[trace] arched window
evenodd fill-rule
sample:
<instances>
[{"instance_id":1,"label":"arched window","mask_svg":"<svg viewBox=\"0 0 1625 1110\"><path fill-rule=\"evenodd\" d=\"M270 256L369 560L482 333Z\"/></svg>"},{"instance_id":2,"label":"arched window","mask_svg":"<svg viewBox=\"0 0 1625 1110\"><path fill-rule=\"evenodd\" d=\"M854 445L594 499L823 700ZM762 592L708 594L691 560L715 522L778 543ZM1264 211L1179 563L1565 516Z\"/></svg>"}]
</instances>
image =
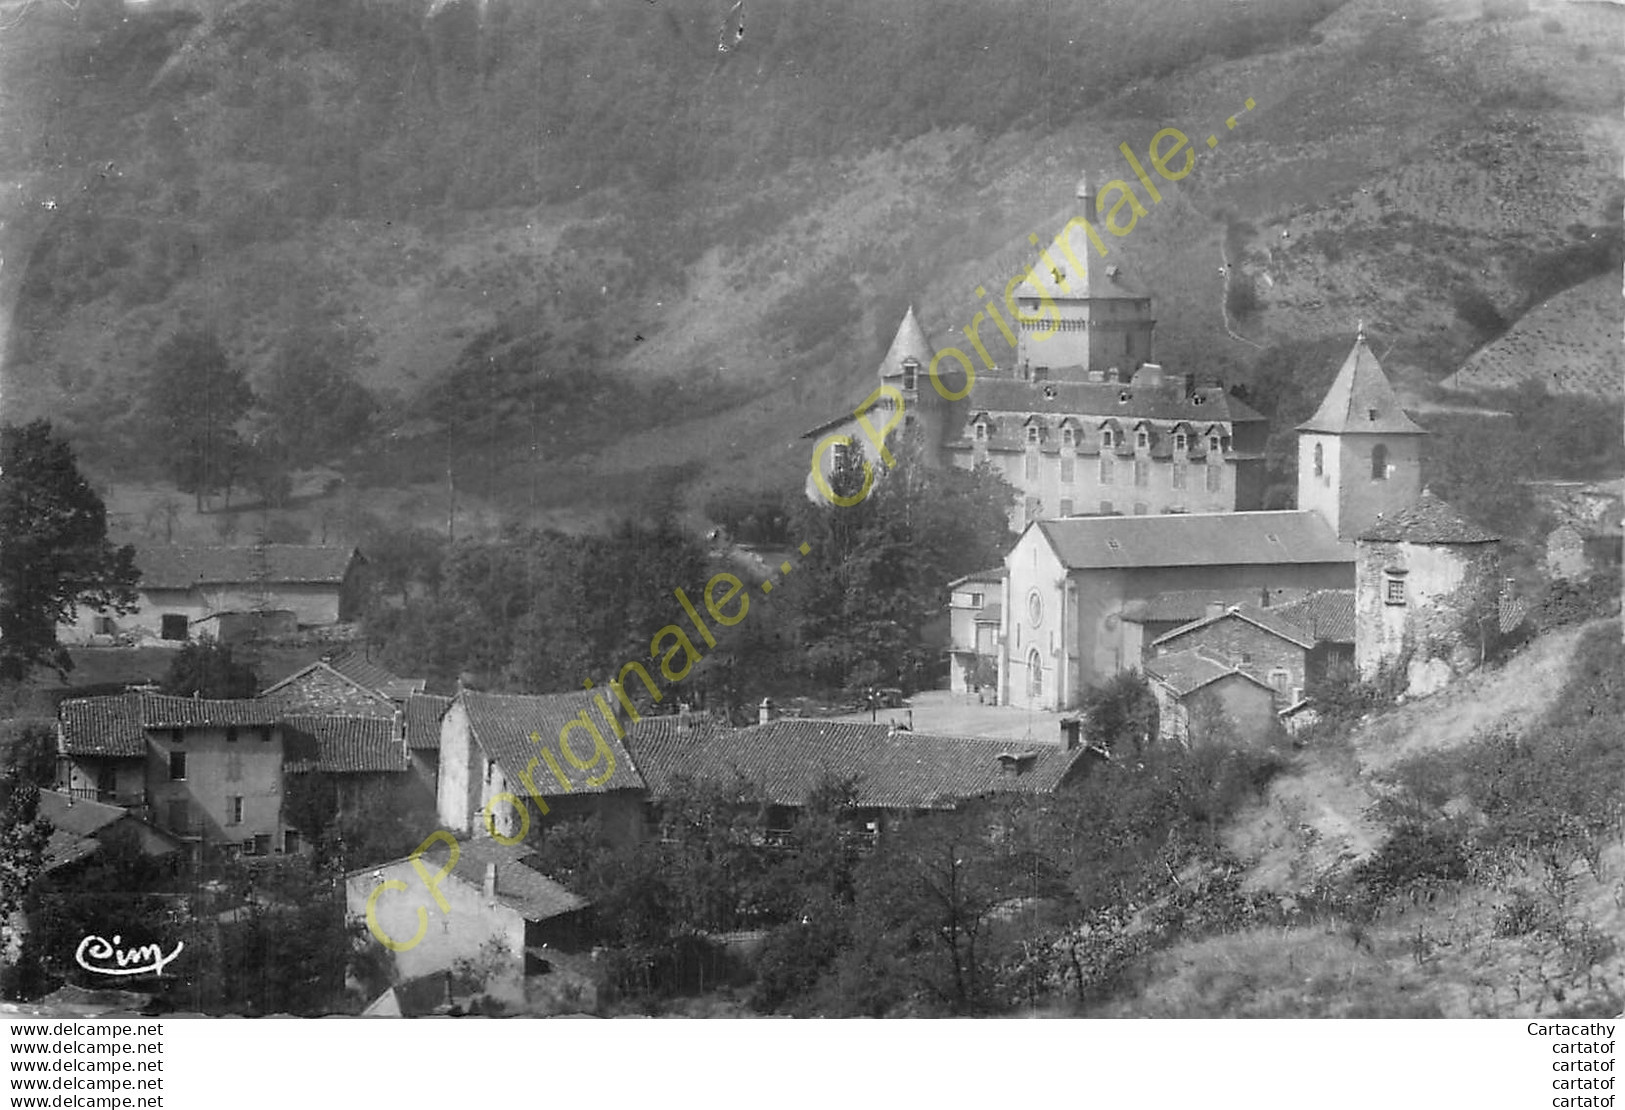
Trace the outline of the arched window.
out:
<instances>
[{"instance_id":1,"label":"arched window","mask_svg":"<svg viewBox=\"0 0 1625 1110\"><path fill-rule=\"evenodd\" d=\"M1035 649L1028 654L1028 686L1030 697L1042 697L1043 692L1042 685L1042 660L1039 652Z\"/></svg>"},{"instance_id":2,"label":"arched window","mask_svg":"<svg viewBox=\"0 0 1625 1110\"><path fill-rule=\"evenodd\" d=\"M1322 444L1318 443L1314 444L1313 459L1313 469L1315 477L1324 475L1324 449Z\"/></svg>"},{"instance_id":3,"label":"arched window","mask_svg":"<svg viewBox=\"0 0 1625 1110\"><path fill-rule=\"evenodd\" d=\"M1372 450L1371 457L1371 480L1386 480L1388 476L1388 454L1386 446L1378 443Z\"/></svg>"}]
</instances>

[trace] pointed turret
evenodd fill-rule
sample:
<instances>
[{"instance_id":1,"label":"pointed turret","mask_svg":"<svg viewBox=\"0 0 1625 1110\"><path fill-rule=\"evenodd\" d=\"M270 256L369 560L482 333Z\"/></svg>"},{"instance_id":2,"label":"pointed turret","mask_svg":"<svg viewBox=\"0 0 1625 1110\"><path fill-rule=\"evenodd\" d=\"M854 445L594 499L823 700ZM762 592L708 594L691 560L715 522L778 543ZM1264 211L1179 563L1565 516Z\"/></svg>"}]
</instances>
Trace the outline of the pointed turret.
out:
<instances>
[{"instance_id":1,"label":"pointed turret","mask_svg":"<svg viewBox=\"0 0 1625 1110\"><path fill-rule=\"evenodd\" d=\"M917 370L928 369L935 352L916 316L914 307L910 304L879 367L879 375L883 380L904 376L904 364L912 360Z\"/></svg>"},{"instance_id":2,"label":"pointed turret","mask_svg":"<svg viewBox=\"0 0 1625 1110\"><path fill-rule=\"evenodd\" d=\"M1349 433L1377 433L1389 435L1423 435L1427 433L1407 416L1400 404L1391 384L1367 344L1362 327L1357 336L1356 341L1316 413L1297 428L1300 432Z\"/></svg>"}]
</instances>

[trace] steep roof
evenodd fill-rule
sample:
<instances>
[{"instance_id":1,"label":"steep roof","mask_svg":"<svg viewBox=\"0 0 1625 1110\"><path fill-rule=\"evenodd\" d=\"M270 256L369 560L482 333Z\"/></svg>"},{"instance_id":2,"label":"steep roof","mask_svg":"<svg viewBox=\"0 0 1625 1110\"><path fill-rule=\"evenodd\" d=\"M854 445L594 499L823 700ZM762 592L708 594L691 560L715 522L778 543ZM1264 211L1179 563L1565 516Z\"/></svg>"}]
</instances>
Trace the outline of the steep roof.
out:
<instances>
[{"instance_id":1,"label":"steep roof","mask_svg":"<svg viewBox=\"0 0 1625 1110\"><path fill-rule=\"evenodd\" d=\"M570 793L603 793L616 790L642 788L645 784L629 752L598 713L591 693L586 691L547 695L500 695L463 690L452 702L464 705L474 738L490 758L496 760L511 783L517 783L533 758L540 758L539 745L530 739L533 733L540 737L540 745L551 751L573 790L565 791L544 762L533 780L543 797L555 797ZM586 780L602 776L604 769L601 765L585 770L573 766L558 750L560 732L566 723L586 712L611 752L616 766L608 779L595 785ZM580 730L571 733L570 741L577 756L585 761L595 755L586 748Z\"/></svg>"},{"instance_id":2,"label":"steep roof","mask_svg":"<svg viewBox=\"0 0 1625 1110\"><path fill-rule=\"evenodd\" d=\"M426 680L401 678L378 663L367 658L354 648L344 648L326 657L326 662L336 671L362 686L376 691L393 700L403 700L411 694L421 693L426 685Z\"/></svg>"},{"instance_id":3,"label":"steep roof","mask_svg":"<svg viewBox=\"0 0 1625 1110\"><path fill-rule=\"evenodd\" d=\"M322 687L325 683L330 690L335 683L344 689L346 700L353 702L357 696L376 706L379 715L392 715L394 705L390 698L380 690L369 686L334 667L324 660L316 660L262 691L257 697L274 699L287 711L306 710L313 713L320 710L328 700Z\"/></svg>"},{"instance_id":4,"label":"steep roof","mask_svg":"<svg viewBox=\"0 0 1625 1110\"><path fill-rule=\"evenodd\" d=\"M324 715L320 716L290 716L284 722L284 769L293 772L361 773L406 771L408 766L405 745L397 734L393 720L377 717Z\"/></svg>"},{"instance_id":5,"label":"steep roof","mask_svg":"<svg viewBox=\"0 0 1625 1110\"><path fill-rule=\"evenodd\" d=\"M59 707L59 726L63 754L122 758L143 757L146 753L146 738L142 723L140 694L128 694L63 700Z\"/></svg>"},{"instance_id":6,"label":"steep roof","mask_svg":"<svg viewBox=\"0 0 1625 1110\"><path fill-rule=\"evenodd\" d=\"M439 746L441 722L452 701L449 697L424 694L414 694L407 698L404 706L405 728L405 740L409 750L437 750Z\"/></svg>"},{"instance_id":7,"label":"steep roof","mask_svg":"<svg viewBox=\"0 0 1625 1110\"><path fill-rule=\"evenodd\" d=\"M1201 387L1188 394L1180 386L1138 386L1117 382L1031 381L979 373L963 410L969 418L980 410L1009 413L1040 413L1056 416L1076 415L1095 419L1189 421L1200 432L1207 424L1263 422L1265 417L1218 386Z\"/></svg>"},{"instance_id":8,"label":"steep roof","mask_svg":"<svg viewBox=\"0 0 1625 1110\"><path fill-rule=\"evenodd\" d=\"M1077 517L1035 522L1068 569L1239 565L1353 563L1353 546L1340 541L1321 516L1310 510L1294 510L1111 517Z\"/></svg>"},{"instance_id":9,"label":"steep roof","mask_svg":"<svg viewBox=\"0 0 1625 1110\"><path fill-rule=\"evenodd\" d=\"M741 729L710 726L679 728L675 717L649 718L635 725L628 738L655 799L669 793L678 777L727 782L740 776L760 789L768 803L799 807L825 779L856 779L857 805L867 808L949 808L963 800L997 792L1043 793L1054 791L1084 750L1080 747L1069 751L1052 744L1033 744L1030 751L1007 740L933 735L892 730L886 725L789 718ZM1012 761L1021 769L1018 775L1003 770Z\"/></svg>"},{"instance_id":10,"label":"steep roof","mask_svg":"<svg viewBox=\"0 0 1625 1110\"><path fill-rule=\"evenodd\" d=\"M879 366L879 376L883 378L901 375L904 361L912 358L923 368L928 367L935 353L934 349L918 320L912 305L910 305L899 325L891 344Z\"/></svg>"},{"instance_id":11,"label":"steep roof","mask_svg":"<svg viewBox=\"0 0 1625 1110\"><path fill-rule=\"evenodd\" d=\"M1240 620L1306 650L1313 648L1315 642L1305 630L1282 618L1278 612L1249 605L1234 605L1219 614L1202 618L1164 634L1153 641L1154 645L1165 644L1224 620Z\"/></svg>"},{"instance_id":12,"label":"steep roof","mask_svg":"<svg viewBox=\"0 0 1625 1110\"><path fill-rule=\"evenodd\" d=\"M360 558L359 552L350 547L266 544L249 547L208 547L154 546L137 549L136 562L142 573L140 584L144 588L185 589L204 584L238 583L341 584L353 561Z\"/></svg>"},{"instance_id":13,"label":"steep roof","mask_svg":"<svg viewBox=\"0 0 1625 1110\"><path fill-rule=\"evenodd\" d=\"M1278 616L1304 629L1318 642L1349 644L1355 643L1355 592L1351 590L1320 590L1309 594L1296 602L1280 606L1275 610Z\"/></svg>"},{"instance_id":14,"label":"steep roof","mask_svg":"<svg viewBox=\"0 0 1625 1110\"><path fill-rule=\"evenodd\" d=\"M1096 232L1107 246L1108 254L1102 257L1082 226L1071 218L1056 239L1064 235L1068 251L1052 240L1042 245L1042 253L1035 253L1030 264L1033 280L1023 281L1016 291L1017 296L1047 295L1052 299L1150 299L1150 294L1136 277L1135 268L1123 249L1122 240L1110 234L1090 198L1085 212L1078 213L1094 225ZM1080 180L1080 200L1086 185Z\"/></svg>"},{"instance_id":15,"label":"steep roof","mask_svg":"<svg viewBox=\"0 0 1625 1110\"><path fill-rule=\"evenodd\" d=\"M1401 407L1390 382L1367 345L1362 331L1315 414L1297 427L1299 431L1334 433L1409 434L1427 434L1409 418Z\"/></svg>"},{"instance_id":16,"label":"steep roof","mask_svg":"<svg viewBox=\"0 0 1625 1110\"><path fill-rule=\"evenodd\" d=\"M1157 656L1145 662L1144 669L1148 675L1159 680L1179 697L1183 698L1224 678L1234 675L1273 693L1273 689L1266 683L1241 668L1213 658L1198 648Z\"/></svg>"},{"instance_id":17,"label":"steep roof","mask_svg":"<svg viewBox=\"0 0 1625 1110\"><path fill-rule=\"evenodd\" d=\"M121 807L84 799L75 799L62 792L42 789L39 793L39 815L47 818L56 830L76 836L89 837L129 816L128 811Z\"/></svg>"},{"instance_id":18,"label":"steep roof","mask_svg":"<svg viewBox=\"0 0 1625 1110\"><path fill-rule=\"evenodd\" d=\"M506 846L485 837L459 841L460 851L452 872L456 877L482 890L488 863L496 866L496 899L520 913L526 920L537 921L545 920L584 908L589 902L521 860L531 851L523 845Z\"/></svg>"},{"instance_id":19,"label":"steep roof","mask_svg":"<svg viewBox=\"0 0 1625 1110\"><path fill-rule=\"evenodd\" d=\"M1494 542L1500 539L1497 535L1472 523L1446 502L1424 489L1416 500L1404 509L1386 517L1380 516L1358 539L1365 541L1414 543L1421 544L1472 544Z\"/></svg>"}]
</instances>

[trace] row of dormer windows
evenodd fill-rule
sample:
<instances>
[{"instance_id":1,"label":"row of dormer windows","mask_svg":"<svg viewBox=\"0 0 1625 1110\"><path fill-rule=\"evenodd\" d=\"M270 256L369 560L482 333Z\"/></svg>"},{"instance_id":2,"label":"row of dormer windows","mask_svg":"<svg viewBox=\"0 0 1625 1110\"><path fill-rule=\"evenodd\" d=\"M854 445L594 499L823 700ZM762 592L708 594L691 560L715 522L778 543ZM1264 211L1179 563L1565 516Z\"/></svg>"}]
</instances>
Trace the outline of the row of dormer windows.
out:
<instances>
[{"instance_id":1,"label":"row of dormer windows","mask_svg":"<svg viewBox=\"0 0 1625 1110\"><path fill-rule=\"evenodd\" d=\"M1106 449L1126 446L1125 434L1108 427L1101 427L1099 439L1100 447ZM1184 432L1177 432L1173 435L1175 452L1190 452L1201 442L1202 437ZM1206 435L1207 449L1211 454L1230 450L1230 437L1211 431ZM1133 430L1134 446L1138 449L1150 448L1150 433L1142 426ZM1026 431L1026 440L1029 445L1039 445L1044 439L1043 430L1038 425L1028 424ZM1073 447L1081 444L1075 428L1067 426L1062 428L1062 447ZM973 436L976 441L986 441L989 437L989 425L979 420L974 426Z\"/></svg>"}]
</instances>

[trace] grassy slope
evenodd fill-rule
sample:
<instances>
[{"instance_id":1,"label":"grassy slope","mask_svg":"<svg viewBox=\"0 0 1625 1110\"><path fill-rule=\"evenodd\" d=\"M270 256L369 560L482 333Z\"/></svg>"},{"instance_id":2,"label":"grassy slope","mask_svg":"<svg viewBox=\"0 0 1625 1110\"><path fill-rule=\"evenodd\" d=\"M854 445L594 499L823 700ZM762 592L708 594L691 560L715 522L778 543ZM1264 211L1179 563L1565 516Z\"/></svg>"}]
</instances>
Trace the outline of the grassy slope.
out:
<instances>
[{"instance_id":1,"label":"grassy slope","mask_svg":"<svg viewBox=\"0 0 1625 1110\"><path fill-rule=\"evenodd\" d=\"M1625 954L1610 954L1587 976L1571 976L1557 943L1536 933L1514 938L1493 936L1494 917L1513 887L1530 883L1531 875L1508 875L1500 884L1468 883L1419 905L1391 906L1357 944L1346 925L1310 920L1283 928L1254 929L1178 943L1149 958L1130 997L1101 1008L1100 1016L1310 1017L1315 1016L1500 1016L1581 1011L1595 986L1621 986ZM1395 786L1407 757L1456 748L1499 726L1524 732L1553 706L1571 672L1575 649L1588 629L1603 628L1619 636L1618 619L1559 629L1540 637L1500 666L1469 676L1441 693L1376 716L1355 729L1346 742L1306 751L1294 771L1275 783L1266 802L1232 826L1229 846L1249 864L1248 887L1280 896L1284 906L1371 855L1387 833L1374 808ZM1616 895L1625 846L1616 842L1603 854L1603 880L1581 873L1574 887L1573 918L1611 936L1625 933L1625 912Z\"/></svg>"},{"instance_id":2,"label":"grassy slope","mask_svg":"<svg viewBox=\"0 0 1625 1110\"><path fill-rule=\"evenodd\" d=\"M1444 388L1466 391L1514 389L1525 380L1541 380L1552 393L1576 393L1618 400L1625 391L1625 378L1622 374L1619 283L1616 275L1603 275L1555 296L1522 317L1505 335L1473 354L1458 371L1441 383Z\"/></svg>"}]
</instances>

